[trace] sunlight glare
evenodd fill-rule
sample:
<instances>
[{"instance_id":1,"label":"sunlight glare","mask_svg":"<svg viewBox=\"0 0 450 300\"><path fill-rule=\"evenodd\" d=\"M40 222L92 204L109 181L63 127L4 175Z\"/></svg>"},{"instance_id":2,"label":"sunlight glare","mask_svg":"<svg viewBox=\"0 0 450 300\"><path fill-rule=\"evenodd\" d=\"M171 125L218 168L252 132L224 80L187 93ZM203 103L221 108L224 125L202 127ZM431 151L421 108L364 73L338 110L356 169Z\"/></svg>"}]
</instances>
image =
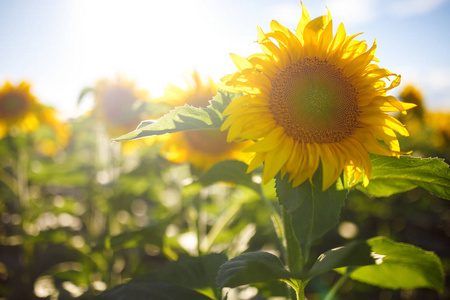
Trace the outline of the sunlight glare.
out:
<instances>
[{"instance_id":1,"label":"sunlight glare","mask_svg":"<svg viewBox=\"0 0 450 300\"><path fill-rule=\"evenodd\" d=\"M186 73L190 72L202 62L206 65L214 60L213 56L217 51L212 50L213 29L210 25L213 13L208 11L208 4L206 0L184 1L110 1L106 0L88 1L74 1L71 38L73 44L82 54L75 57L82 57L84 61L77 63L80 74L74 74L75 78L87 76L94 80L101 76L113 76L118 73L123 73L132 79L139 78L140 84L145 88L149 89L151 95L160 94L168 83L183 84Z\"/></svg>"}]
</instances>

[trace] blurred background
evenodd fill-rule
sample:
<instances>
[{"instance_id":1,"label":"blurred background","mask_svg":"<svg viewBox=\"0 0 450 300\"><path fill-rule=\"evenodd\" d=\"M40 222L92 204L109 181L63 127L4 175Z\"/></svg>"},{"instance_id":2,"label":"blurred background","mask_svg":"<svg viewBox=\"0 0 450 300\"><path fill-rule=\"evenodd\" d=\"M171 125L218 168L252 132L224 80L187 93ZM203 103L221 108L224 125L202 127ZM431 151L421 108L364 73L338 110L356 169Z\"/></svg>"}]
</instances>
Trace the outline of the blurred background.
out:
<instances>
[{"instance_id":1,"label":"blurred background","mask_svg":"<svg viewBox=\"0 0 450 300\"><path fill-rule=\"evenodd\" d=\"M102 77L107 77L120 73L134 79L154 96L161 96L167 83L184 84L186 72L190 72L195 68L202 74L206 74L217 80L235 70L229 55L230 51L245 57L261 50L255 42L257 25L268 31L270 21L274 19L294 31L301 12L300 0L271 1L267 0L239 1L178 0L162 1L119 1L115 0L43 1L18 0L14 1L0 1L0 66L0 80L20 81L24 79L33 82L33 90L42 100L44 104L54 106L66 116L75 116L77 112L75 104L80 90ZM378 47L376 55L381 61L380 66L402 75L402 83L413 83L421 89L431 109L450 109L450 97L446 91L450 84L450 59L446 51L450 46L448 30L450 26L450 2L445 0L422 1L418 0L338 0L318 1L304 0L312 18L324 14L329 8L336 27L343 21L349 34L364 32L362 36L370 44L377 38Z\"/></svg>"},{"instance_id":2,"label":"blurred background","mask_svg":"<svg viewBox=\"0 0 450 300\"><path fill-rule=\"evenodd\" d=\"M224 158L245 161L245 157L236 156L236 146L230 146L223 155L215 157L201 140L224 138L219 133L165 136L122 143L111 143L110 139L132 131L143 119L156 119L178 105L205 106L214 95L220 78L235 71L229 52L247 56L261 50L255 42L257 25L268 31L272 18L294 31L301 14L300 1L209 1L203 0L177 1L48 1L0 1L0 217L0 299L90 299L105 290L162 267L169 261L223 251L230 258L244 251L270 250L277 253L279 246L270 218L270 208L261 205L261 196L249 187L206 183L201 180L211 166ZM370 44L377 38L379 65L402 75L402 84L392 92L402 100L419 105L402 119L412 136L401 140L403 150L412 150L414 156L439 157L450 163L450 59L449 55L450 1L438 0L423 1L347 0L314 1L304 0L312 18L331 12L335 25L344 22L348 34L363 32L362 38ZM447 284L443 295L428 289L409 291L384 290L349 280L338 293L337 299L450 299L448 279L450 264L450 203L418 188L408 192L385 198L373 198L353 190L342 211L340 224L315 244L311 257L350 241L382 235L435 252L444 262ZM263 299L270 292L280 297L287 296L282 285L262 285L258 296L254 287L233 290L236 299ZM340 276L331 272L316 279L308 285L307 299L321 299ZM277 201L272 183L264 187L265 196L275 205ZM258 181L259 168L253 181Z\"/></svg>"}]
</instances>

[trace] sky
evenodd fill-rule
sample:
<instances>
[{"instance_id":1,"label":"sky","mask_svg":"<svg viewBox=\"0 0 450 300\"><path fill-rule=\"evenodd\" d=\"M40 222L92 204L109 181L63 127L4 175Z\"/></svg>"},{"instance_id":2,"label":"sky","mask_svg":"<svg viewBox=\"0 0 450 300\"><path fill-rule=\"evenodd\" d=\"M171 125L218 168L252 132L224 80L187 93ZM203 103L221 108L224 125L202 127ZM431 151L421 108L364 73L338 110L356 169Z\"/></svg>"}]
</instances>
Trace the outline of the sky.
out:
<instances>
[{"instance_id":1,"label":"sky","mask_svg":"<svg viewBox=\"0 0 450 300\"><path fill-rule=\"evenodd\" d=\"M88 99L81 108L75 104L83 88L93 87L100 78L114 78L118 73L136 82L137 87L147 90L154 97L161 96L168 83L185 87L190 74L195 68L203 78L210 76L217 81L236 70L228 54L235 53L244 57L262 51L256 42L258 25L266 32L272 19L294 31L301 16L300 0L167 0L163 1L111 0L0 0L0 83L8 80L18 84L22 79L31 82L33 92L42 103L57 108L64 117L73 117L88 109L92 101ZM450 111L450 32L450 0L303 0L312 18L326 14L328 8L333 18L334 32L340 22L344 23L348 34L365 33L358 38L366 40L370 47L376 38L377 44L376 56L380 61L379 66L402 75L402 85L391 92L395 96L409 83L416 85L424 94L427 107L435 111Z\"/></svg>"}]
</instances>

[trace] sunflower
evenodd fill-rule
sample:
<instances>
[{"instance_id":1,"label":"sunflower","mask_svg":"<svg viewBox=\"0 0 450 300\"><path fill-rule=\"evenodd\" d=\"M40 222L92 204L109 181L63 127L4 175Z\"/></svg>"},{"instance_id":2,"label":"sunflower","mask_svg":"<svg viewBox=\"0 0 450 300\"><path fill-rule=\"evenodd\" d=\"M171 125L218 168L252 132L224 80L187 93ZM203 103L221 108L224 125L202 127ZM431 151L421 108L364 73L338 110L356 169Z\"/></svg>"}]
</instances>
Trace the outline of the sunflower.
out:
<instances>
[{"instance_id":1,"label":"sunflower","mask_svg":"<svg viewBox=\"0 0 450 300\"><path fill-rule=\"evenodd\" d=\"M399 95L399 96L403 101L415 104L416 106L415 108L410 111L407 117L403 117L402 119L406 119L406 120L414 118L417 118L423 120L424 116L427 112L425 107L424 98L422 92L415 86L411 84L407 84L402 91Z\"/></svg>"},{"instance_id":2,"label":"sunflower","mask_svg":"<svg viewBox=\"0 0 450 300\"><path fill-rule=\"evenodd\" d=\"M14 135L24 133L35 132L35 140L37 149L42 153L48 155L53 155L67 144L69 135L68 127L56 118L56 110L52 108L39 103L34 95L30 91L31 85L24 81L16 86L7 81L0 89L0 139L7 135Z\"/></svg>"},{"instance_id":3,"label":"sunflower","mask_svg":"<svg viewBox=\"0 0 450 300\"><path fill-rule=\"evenodd\" d=\"M450 112L431 112L426 115L425 120L428 125L433 129L433 133L431 137L431 140L436 150L443 152L448 152L450 149Z\"/></svg>"},{"instance_id":4,"label":"sunflower","mask_svg":"<svg viewBox=\"0 0 450 300\"><path fill-rule=\"evenodd\" d=\"M415 105L401 102L385 93L400 84L400 76L378 67L375 56L376 42L369 50L366 43L355 39L359 34L347 36L344 25L340 24L334 37L330 14L310 20L309 14L302 3L302 15L295 34L275 21L271 21L271 32L265 33L258 27L258 40L263 52L244 58L231 53L232 59L239 71L222 78L224 88L247 94L232 101L224 112L227 117L221 129L229 129L228 140L241 139L251 140L254 144L244 150L255 154L248 168L249 173L264 161L263 182L267 184L278 172L283 178L287 173L294 188L308 179L312 182L312 178L321 163L323 172L322 190L326 189L334 183L343 171L354 182L363 176L363 185L368 186L371 170L371 161L368 153L398 157L401 153L396 132L407 137L408 133L401 123L388 112L404 112ZM392 83L387 87L386 80L392 79ZM383 141L388 147L382 146L377 140Z\"/></svg>"},{"instance_id":5,"label":"sunflower","mask_svg":"<svg viewBox=\"0 0 450 300\"><path fill-rule=\"evenodd\" d=\"M139 120L151 118L160 117L161 115L156 115L148 111L148 105L150 105L150 98L148 92L142 89L138 89L133 81L121 76L117 76L112 79L106 78L99 80L96 85L92 90L94 94L95 100L93 114L96 119L101 122L107 133L109 138L116 137L134 130L139 124ZM150 138L141 141L125 142L121 143L121 149L123 154L133 154L139 148L144 145L149 145L154 144L157 138Z\"/></svg>"},{"instance_id":6,"label":"sunflower","mask_svg":"<svg viewBox=\"0 0 450 300\"><path fill-rule=\"evenodd\" d=\"M139 90L135 87L135 83L129 80L119 76L114 79L105 78L98 81L94 90L95 98L95 102L94 113L98 119L104 123L108 132L111 136L118 136L133 130L138 126L139 120L143 118L143 111L140 107L148 98L148 93L143 90Z\"/></svg>"},{"instance_id":7,"label":"sunflower","mask_svg":"<svg viewBox=\"0 0 450 300\"><path fill-rule=\"evenodd\" d=\"M402 116L401 120L403 120L408 130L414 137L413 141L415 144L413 148L418 149L429 149L431 145L436 150L442 152L446 152L450 144L450 113L442 111L438 112L430 111L426 108L424 98L421 90L412 84L408 84L398 96L405 101L418 105L412 109L407 116ZM431 153L426 156L436 155L435 153Z\"/></svg>"},{"instance_id":8,"label":"sunflower","mask_svg":"<svg viewBox=\"0 0 450 300\"><path fill-rule=\"evenodd\" d=\"M222 132L218 129L209 129L207 130L198 130L173 133L168 136L160 152L161 155L170 161L178 163L189 162L195 167L206 171L215 164L221 161L234 159L246 162L250 159L250 154L242 151L245 147L249 146L249 142L227 142L227 132ZM176 106L180 106L186 104L197 107L205 107L209 105L209 102L217 92L217 86L210 77L207 84L202 82L197 72L195 70L192 75L193 82L189 84L188 90L184 90L176 86L171 85L165 90L165 95L161 100Z\"/></svg>"},{"instance_id":9,"label":"sunflower","mask_svg":"<svg viewBox=\"0 0 450 300\"><path fill-rule=\"evenodd\" d=\"M12 85L10 82L6 82L0 89L0 138L17 130L21 132L27 132L35 130L39 125L39 121L35 113L39 110L39 105L35 97L30 93L30 84L26 82L22 82L17 86Z\"/></svg>"}]
</instances>

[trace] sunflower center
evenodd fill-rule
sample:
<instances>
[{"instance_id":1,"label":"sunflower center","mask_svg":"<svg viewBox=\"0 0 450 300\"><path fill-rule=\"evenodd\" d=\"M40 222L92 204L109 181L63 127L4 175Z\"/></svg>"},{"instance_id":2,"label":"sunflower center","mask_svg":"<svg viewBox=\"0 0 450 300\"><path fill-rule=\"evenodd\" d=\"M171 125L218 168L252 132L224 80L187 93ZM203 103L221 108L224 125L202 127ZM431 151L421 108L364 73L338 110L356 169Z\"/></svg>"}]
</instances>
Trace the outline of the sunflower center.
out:
<instances>
[{"instance_id":1,"label":"sunflower center","mask_svg":"<svg viewBox=\"0 0 450 300\"><path fill-rule=\"evenodd\" d=\"M187 141L191 147L199 151L206 153L213 154L217 154L226 153L232 145L226 141L227 132L222 132L218 130L212 129L210 130L203 130L187 131L183 132L185 136Z\"/></svg>"},{"instance_id":2,"label":"sunflower center","mask_svg":"<svg viewBox=\"0 0 450 300\"><path fill-rule=\"evenodd\" d=\"M0 97L0 117L6 119L13 119L24 116L28 110L30 102L25 96L20 93L15 92L11 92Z\"/></svg>"},{"instance_id":3,"label":"sunflower center","mask_svg":"<svg viewBox=\"0 0 450 300\"><path fill-rule=\"evenodd\" d=\"M270 93L270 107L278 124L285 129L285 133L298 141L309 143L329 143L338 142L351 135L357 126L359 113L357 99L357 92L347 77L344 76L340 70L326 61L315 58L304 58L290 65L284 70L276 75L272 81L272 87Z\"/></svg>"}]
</instances>

